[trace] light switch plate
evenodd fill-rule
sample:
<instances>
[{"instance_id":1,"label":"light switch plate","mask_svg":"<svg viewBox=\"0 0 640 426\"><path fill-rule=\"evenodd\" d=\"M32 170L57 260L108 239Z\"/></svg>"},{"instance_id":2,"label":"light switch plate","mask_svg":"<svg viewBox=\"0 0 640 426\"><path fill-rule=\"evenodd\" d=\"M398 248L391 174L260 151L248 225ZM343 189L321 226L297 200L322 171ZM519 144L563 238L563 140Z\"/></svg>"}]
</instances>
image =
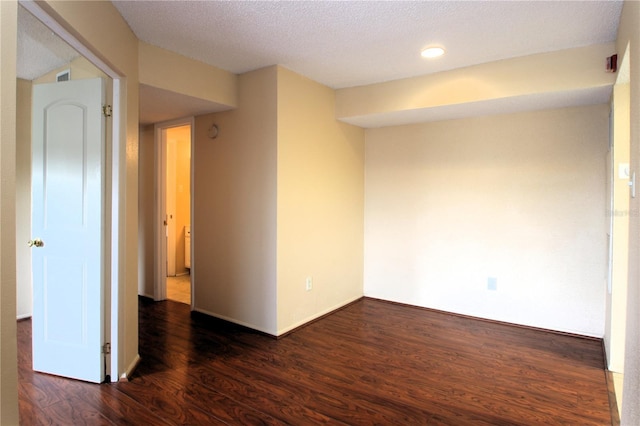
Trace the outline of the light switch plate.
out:
<instances>
[{"instance_id":1,"label":"light switch plate","mask_svg":"<svg viewBox=\"0 0 640 426\"><path fill-rule=\"evenodd\" d=\"M619 163L618 166L618 177L621 179L628 179L630 175L630 164L628 163Z\"/></svg>"}]
</instances>

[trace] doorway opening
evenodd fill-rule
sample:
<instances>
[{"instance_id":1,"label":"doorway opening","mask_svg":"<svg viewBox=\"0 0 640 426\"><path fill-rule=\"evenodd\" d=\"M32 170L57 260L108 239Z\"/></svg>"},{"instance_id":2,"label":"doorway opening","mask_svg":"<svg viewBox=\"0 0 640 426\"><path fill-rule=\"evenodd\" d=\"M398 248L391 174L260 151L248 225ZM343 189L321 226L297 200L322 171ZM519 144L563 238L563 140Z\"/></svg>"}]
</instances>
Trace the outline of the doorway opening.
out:
<instances>
[{"instance_id":1,"label":"doorway opening","mask_svg":"<svg viewBox=\"0 0 640 426\"><path fill-rule=\"evenodd\" d=\"M156 124L156 157L157 173L156 184L158 197L156 206L158 215L156 262L156 277L155 300L168 299L192 305L193 268L192 261L192 225L191 221L192 201L192 163L191 159L193 119Z\"/></svg>"},{"instance_id":2,"label":"doorway opening","mask_svg":"<svg viewBox=\"0 0 640 426\"><path fill-rule=\"evenodd\" d=\"M78 378L89 381L116 380L122 371L120 356L110 356L101 352L101 344L109 344L114 355L120 354L121 327L120 280L121 237L124 233L119 208L124 196L119 183L124 157L124 128L120 113L120 102L124 100L121 76L48 14L48 8L34 2L21 2L18 11L18 29L35 35L34 39L40 41L45 52L36 53L37 66L25 66L26 58L18 52L18 69L41 70L35 75L17 73L23 97L16 102L22 105L21 114L18 118L28 133L23 139L30 142L34 127L30 124L36 122L31 111L33 100L29 93L42 83L50 83L52 87L65 85L69 86L92 79L102 80L106 103L113 106L109 117L98 131L104 139L101 144L86 145L85 150L93 149L91 159L99 163L100 181L97 187L92 187L90 196L101 198L101 203L89 205L99 205L100 213L90 216L98 220L98 231L91 238L93 266L99 271L90 281L78 272L73 280L64 273L70 268L67 262L60 267L66 283L72 282L76 284L75 290L67 286L62 288L73 296L83 295L90 291L101 306L95 320L86 326L86 335L99 336L98 355L93 357L87 374L68 371L64 366L69 364L69 358L57 357L60 362L47 364L46 371L58 375ZM21 317L31 316L34 327L46 319L55 323L58 332L57 341L73 346L69 337L72 333L65 326L61 318L70 313L64 308L72 297L62 297L63 302L59 303L51 298L46 299L47 313L46 317L38 310L43 300L40 290L36 293L35 288L42 289L42 274L31 274L31 266L17 269L28 272L17 278L18 305L26 307ZM43 211L40 205L32 202L32 184L37 183L32 175L44 173L40 161L35 168L31 163L31 144L22 143L20 149L22 154L16 158L20 165L20 173L15 174L21 188L16 227L17 240L31 239L33 232L42 233L37 229L32 229L31 218ZM58 168L47 168L48 176L57 173L58 182L72 169L84 168L65 167L66 162L80 157L69 158L68 152L78 153L79 149L71 149L65 144L78 142L81 138L58 138L63 144L47 150L47 162L55 160ZM60 197L53 197L52 203L60 210L58 217L66 224L70 217L78 219L78 204L66 203L62 212ZM64 51L75 50L62 63L44 62L47 51L60 52L60 46L65 46ZM34 251L20 251L17 263L38 266L43 262L32 261ZM54 244L52 238L46 246L35 238L33 247L46 247L49 253L65 251ZM88 363L86 355L76 351L72 357L74 367ZM33 344L34 355L51 361L50 350L40 350ZM65 107L63 113L49 111L58 118L68 116L67 112L76 111L73 106ZM55 75L65 71L72 74L68 81L58 82ZM53 341L53 328L47 323L47 342ZM79 174L73 174L77 181L87 181ZM103 102L97 102L98 106L90 109L101 111ZM72 194L65 185L64 196ZM47 273L51 272L50 261L47 265ZM47 284L49 291L53 281L48 280ZM47 229L53 229L49 220ZM48 178L47 183L56 183ZM48 214L54 211L49 207ZM58 154L54 159L53 151Z\"/></svg>"}]
</instances>

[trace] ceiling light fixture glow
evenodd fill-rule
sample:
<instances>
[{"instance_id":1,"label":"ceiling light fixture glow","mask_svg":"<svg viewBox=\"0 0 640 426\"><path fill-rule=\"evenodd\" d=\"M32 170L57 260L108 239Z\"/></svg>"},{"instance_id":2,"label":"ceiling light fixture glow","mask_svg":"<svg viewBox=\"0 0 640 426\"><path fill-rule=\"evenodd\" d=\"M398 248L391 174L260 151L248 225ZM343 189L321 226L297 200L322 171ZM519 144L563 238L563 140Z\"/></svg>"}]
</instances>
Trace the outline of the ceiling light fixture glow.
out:
<instances>
[{"instance_id":1,"label":"ceiling light fixture glow","mask_svg":"<svg viewBox=\"0 0 640 426\"><path fill-rule=\"evenodd\" d=\"M443 55L445 52L444 48L440 47L429 47L422 50L421 55L422 57L427 58L435 58Z\"/></svg>"}]
</instances>

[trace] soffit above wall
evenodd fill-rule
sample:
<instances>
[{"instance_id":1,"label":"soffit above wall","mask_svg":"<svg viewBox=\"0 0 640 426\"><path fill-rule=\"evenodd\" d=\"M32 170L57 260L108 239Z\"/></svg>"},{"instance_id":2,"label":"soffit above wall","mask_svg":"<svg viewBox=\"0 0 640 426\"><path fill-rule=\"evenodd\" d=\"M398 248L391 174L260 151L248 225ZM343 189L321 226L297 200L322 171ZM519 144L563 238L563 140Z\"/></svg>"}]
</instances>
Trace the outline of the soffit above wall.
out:
<instances>
[{"instance_id":1,"label":"soffit above wall","mask_svg":"<svg viewBox=\"0 0 640 426\"><path fill-rule=\"evenodd\" d=\"M140 125L146 125L184 117L201 115L207 113L218 112L231 109L228 105L224 105L150 86L141 84L139 87L139 121Z\"/></svg>"},{"instance_id":2,"label":"soffit above wall","mask_svg":"<svg viewBox=\"0 0 640 426\"><path fill-rule=\"evenodd\" d=\"M615 46L613 42L510 59L435 74L352 88L336 90L336 116L339 120L362 127L369 128L479 116L608 103L616 75L606 71L604 58L614 53Z\"/></svg>"},{"instance_id":3,"label":"soffit above wall","mask_svg":"<svg viewBox=\"0 0 640 426\"><path fill-rule=\"evenodd\" d=\"M344 118L339 119L344 122L365 128L376 128L465 118L551 109L600 104L605 104L609 102L612 90L611 85L595 88L582 89L546 94L539 94L493 99L459 104L409 110L397 111Z\"/></svg>"}]
</instances>

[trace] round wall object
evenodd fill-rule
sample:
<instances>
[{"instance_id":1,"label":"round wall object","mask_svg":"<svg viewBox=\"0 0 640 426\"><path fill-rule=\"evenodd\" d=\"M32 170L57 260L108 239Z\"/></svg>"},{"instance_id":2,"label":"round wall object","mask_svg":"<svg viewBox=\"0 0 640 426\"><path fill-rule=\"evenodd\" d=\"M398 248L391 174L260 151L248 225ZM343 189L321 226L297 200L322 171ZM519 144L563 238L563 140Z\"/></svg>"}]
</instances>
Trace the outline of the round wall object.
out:
<instances>
[{"instance_id":1,"label":"round wall object","mask_svg":"<svg viewBox=\"0 0 640 426\"><path fill-rule=\"evenodd\" d=\"M218 126L215 124L211 124L213 125L209 128L208 133L209 138L214 139L218 136Z\"/></svg>"}]
</instances>

